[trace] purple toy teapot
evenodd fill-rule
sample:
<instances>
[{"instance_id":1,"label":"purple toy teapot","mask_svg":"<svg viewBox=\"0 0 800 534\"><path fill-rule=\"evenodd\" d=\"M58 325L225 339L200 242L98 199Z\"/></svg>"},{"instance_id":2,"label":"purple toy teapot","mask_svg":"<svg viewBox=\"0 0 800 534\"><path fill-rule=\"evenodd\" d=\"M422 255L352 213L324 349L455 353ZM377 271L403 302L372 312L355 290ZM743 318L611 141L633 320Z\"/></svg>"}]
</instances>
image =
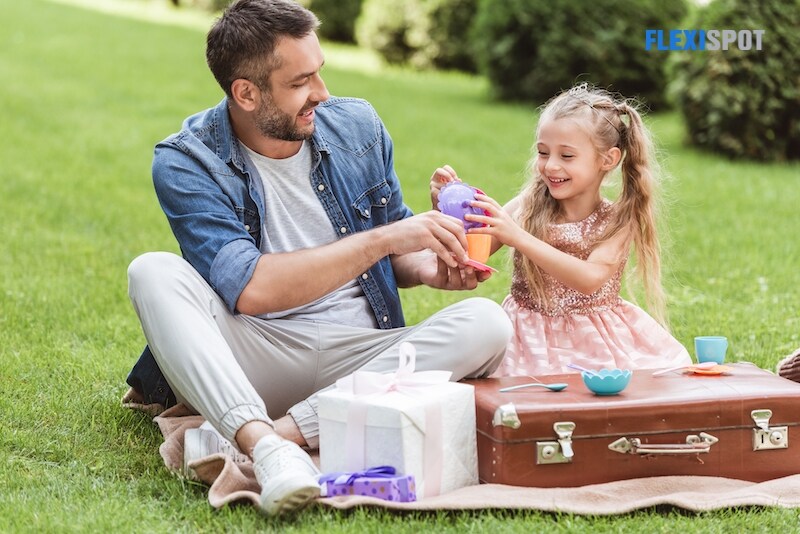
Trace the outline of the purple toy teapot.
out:
<instances>
[{"instance_id":1,"label":"purple toy teapot","mask_svg":"<svg viewBox=\"0 0 800 534\"><path fill-rule=\"evenodd\" d=\"M449 182L442 187L439 193L438 200L438 208L443 213L461 220L465 230L485 226L484 224L473 221L469 221L464 218L468 214L483 215L484 211L478 208L472 207L469 203L475 199L475 194L483 192L462 182Z\"/></svg>"}]
</instances>

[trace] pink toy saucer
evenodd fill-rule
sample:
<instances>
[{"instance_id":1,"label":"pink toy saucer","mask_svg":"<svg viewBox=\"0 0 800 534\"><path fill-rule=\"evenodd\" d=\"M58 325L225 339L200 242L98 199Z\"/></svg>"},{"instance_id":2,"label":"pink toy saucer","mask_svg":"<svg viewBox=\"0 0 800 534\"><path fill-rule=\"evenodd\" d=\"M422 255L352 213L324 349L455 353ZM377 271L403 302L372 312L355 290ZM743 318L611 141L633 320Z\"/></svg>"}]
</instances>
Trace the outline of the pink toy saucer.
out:
<instances>
[{"instance_id":1,"label":"pink toy saucer","mask_svg":"<svg viewBox=\"0 0 800 534\"><path fill-rule=\"evenodd\" d=\"M487 265L474 260L469 259L465 264L483 272L498 272L497 269Z\"/></svg>"}]
</instances>

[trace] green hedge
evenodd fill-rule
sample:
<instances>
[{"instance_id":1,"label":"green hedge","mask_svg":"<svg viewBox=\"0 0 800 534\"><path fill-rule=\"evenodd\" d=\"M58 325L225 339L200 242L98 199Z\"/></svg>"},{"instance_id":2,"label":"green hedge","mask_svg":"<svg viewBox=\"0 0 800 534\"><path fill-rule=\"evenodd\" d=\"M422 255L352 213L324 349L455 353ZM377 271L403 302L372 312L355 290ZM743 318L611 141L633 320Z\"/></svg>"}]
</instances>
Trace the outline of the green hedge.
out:
<instances>
[{"instance_id":1,"label":"green hedge","mask_svg":"<svg viewBox=\"0 0 800 534\"><path fill-rule=\"evenodd\" d=\"M421 5L422 16L412 22L408 39L414 51L411 56L410 61L413 65L424 68L453 69L471 72L477 71L470 39L470 31L477 9L478 0L422 0Z\"/></svg>"},{"instance_id":2,"label":"green hedge","mask_svg":"<svg viewBox=\"0 0 800 534\"><path fill-rule=\"evenodd\" d=\"M800 158L800 44L800 0L763 0L758 2L741 0L717 0L698 12L692 23L692 28L748 30L764 29L762 50L739 50L738 46L716 51L707 50L675 53L669 65L674 79L670 92L675 98L686 122L691 142L734 158L780 161Z\"/></svg>"},{"instance_id":3,"label":"green hedge","mask_svg":"<svg viewBox=\"0 0 800 534\"><path fill-rule=\"evenodd\" d=\"M470 43L470 30L477 8L477 0L364 0L361 13L356 25L356 40L361 45L375 50L390 63L406 63L418 68L456 69L473 72L476 68Z\"/></svg>"},{"instance_id":4,"label":"green hedge","mask_svg":"<svg viewBox=\"0 0 800 534\"><path fill-rule=\"evenodd\" d=\"M233 0L171 0L172 4L177 7L184 6L189 6L216 13L224 10Z\"/></svg>"},{"instance_id":5,"label":"green hedge","mask_svg":"<svg viewBox=\"0 0 800 534\"><path fill-rule=\"evenodd\" d=\"M315 13L321 22L318 35L330 40L350 43L355 41L355 23L361 11L363 0L300 0L300 3Z\"/></svg>"},{"instance_id":6,"label":"green hedge","mask_svg":"<svg viewBox=\"0 0 800 534\"><path fill-rule=\"evenodd\" d=\"M666 105L664 65L667 55L644 50L644 30L654 28L677 28L687 12L686 1L640 0L577 0L555 3L548 0L480 0L473 30L473 41L481 70L488 78L494 93L501 99L520 100L541 103L580 80L623 93L627 97L637 97L653 109Z\"/></svg>"},{"instance_id":7,"label":"green hedge","mask_svg":"<svg viewBox=\"0 0 800 534\"><path fill-rule=\"evenodd\" d=\"M356 22L355 34L357 43L362 46L376 50L388 63L407 63L413 49L407 40L407 35L411 26L411 20L419 16L420 11L419 0L411 0L399 2L395 0L365 0L359 17Z\"/></svg>"}]
</instances>

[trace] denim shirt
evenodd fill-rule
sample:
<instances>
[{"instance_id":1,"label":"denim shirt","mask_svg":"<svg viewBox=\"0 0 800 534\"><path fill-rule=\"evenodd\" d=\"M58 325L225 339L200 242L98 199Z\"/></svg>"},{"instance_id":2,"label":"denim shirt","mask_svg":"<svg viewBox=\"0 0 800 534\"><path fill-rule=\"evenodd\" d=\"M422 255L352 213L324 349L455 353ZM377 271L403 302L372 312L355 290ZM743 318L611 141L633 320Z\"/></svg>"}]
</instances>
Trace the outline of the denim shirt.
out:
<instances>
[{"instance_id":1,"label":"denim shirt","mask_svg":"<svg viewBox=\"0 0 800 534\"><path fill-rule=\"evenodd\" d=\"M184 257L221 297L232 314L242 291L252 276L259 258L265 209L261 179L249 157L242 150L231 126L226 99L217 106L189 117L179 132L156 145L153 167L153 177L156 193ZM370 104L361 99L333 97L316 107L314 134L311 139L312 165L310 181L336 233L341 238L410 216L412 212L403 202L398 179L394 170L392 141L382 122ZM389 256L383 258L357 279L377 320L378 327L384 329L405 326L397 286ZM157 402L167 406L175 400L147 347L128 377L128 383L144 395L146 403Z\"/></svg>"}]
</instances>

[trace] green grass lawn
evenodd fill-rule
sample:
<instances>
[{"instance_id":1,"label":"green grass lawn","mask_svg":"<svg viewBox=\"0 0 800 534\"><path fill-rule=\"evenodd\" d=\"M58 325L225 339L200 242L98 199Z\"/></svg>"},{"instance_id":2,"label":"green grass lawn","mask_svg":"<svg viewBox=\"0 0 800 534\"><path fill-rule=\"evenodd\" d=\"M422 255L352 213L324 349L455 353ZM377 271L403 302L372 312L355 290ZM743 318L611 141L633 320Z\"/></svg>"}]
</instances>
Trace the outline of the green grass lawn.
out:
<instances>
[{"instance_id":1,"label":"green grass lawn","mask_svg":"<svg viewBox=\"0 0 800 534\"><path fill-rule=\"evenodd\" d=\"M204 488L168 474L158 455L159 431L145 416L118 407L126 375L144 341L126 292L126 267L135 256L148 250L178 250L152 190L150 168L153 144L178 129L185 115L215 104L222 96L204 64L204 23L160 24L40 0L4 1L0 19L0 129L0 219L2 226L0 313L0 531L184 532L261 530L351 532L485 531L490 532L584 531L635 532L797 530L798 511L751 509L693 515L671 510L650 510L621 517L597 518L554 514L483 512L478 513L396 514L367 509L346 513L314 509L287 523L268 520L247 506L212 512ZM731 360L748 360L769 368L800 343L800 291L798 287L800 166L734 163L682 146L682 127L676 114L651 117L671 179L665 185L670 201L665 279L674 334L689 348L695 334L729 335ZM330 45L324 75L333 94L366 97L377 107L396 143L396 165L410 206L417 211L427 209L427 181L434 167L450 162L466 180L507 201L521 185L535 121L535 108L492 103L482 80L453 74L422 74L379 68L372 57L364 66L354 61L364 52ZM412 289L402 296L411 323L468 294ZM508 289L507 261L500 254L491 261L501 272L475 292L499 301Z\"/></svg>"}]
</instances>

